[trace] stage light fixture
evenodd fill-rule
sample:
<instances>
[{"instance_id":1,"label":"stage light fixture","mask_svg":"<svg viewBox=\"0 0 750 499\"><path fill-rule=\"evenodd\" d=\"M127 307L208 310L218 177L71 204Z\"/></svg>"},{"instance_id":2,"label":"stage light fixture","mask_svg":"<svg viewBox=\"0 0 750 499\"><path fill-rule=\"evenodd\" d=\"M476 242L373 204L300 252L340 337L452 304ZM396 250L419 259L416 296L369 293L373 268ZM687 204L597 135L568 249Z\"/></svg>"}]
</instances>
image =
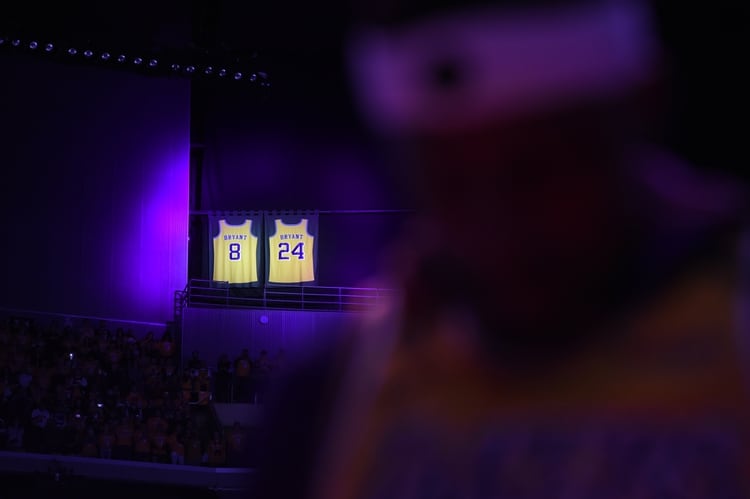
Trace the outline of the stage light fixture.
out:
<instances>
[{"instance_id":1,"label":"stage light fixture","mask_svg":"<svg viewBox=\"0 0 750 499\"><path fill-rule=\"evenodd\" d=\"M236 81L248 79L253 83L267 78L267 74L263 72L251 73L245 73L241 71L232 72L226 68L217 68L212 65L203 66L191 64L186 66L176 63L172 63L168 66L175 72L182 70L189 75L201 72L207 76L216 74L221 78L231 76ZM31 50L43 49L47 54L56 50L54 42L40 42L36 40L25 42L21 39L4 36L0 36L0 46L7 44L17 47L24 45ZM121 64L128 62L129 58L124 54L115 55L105 51L98 56L103 62L112 59ZM146 64L151 68L159 67L159 60L155 58L134 57L132 61L134 65ZM70 56L75 56L79 54L79 50L75 47L61 48ZM97 53L91 49L84 49L80 54L87 58L93 58ZM262 80L259 85L267 87L271 84Z\"/></svg>"}]
</instances>

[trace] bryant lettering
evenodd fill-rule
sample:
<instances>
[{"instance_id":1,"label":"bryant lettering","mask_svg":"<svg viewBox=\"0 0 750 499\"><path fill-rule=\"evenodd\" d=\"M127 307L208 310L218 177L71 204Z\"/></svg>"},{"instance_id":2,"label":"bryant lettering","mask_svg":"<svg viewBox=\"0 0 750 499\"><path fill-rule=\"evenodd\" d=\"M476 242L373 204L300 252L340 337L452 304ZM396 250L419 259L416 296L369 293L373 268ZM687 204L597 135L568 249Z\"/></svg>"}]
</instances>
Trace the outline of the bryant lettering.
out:
<instances>
[{"instance_id":1,"label":"bryant lettering","mask_svg":"<svg viewBox=\"0 0 750 499\"><path fill-rule=\"evenodd\" d=\"M303 239L304 235L302 234L281 234L280 237L281 240L290 239L298 240Z\"/></svg>"},{"instance_id":2,"label":"bryant lettering","mask_svg":"<svg viewBox=\"0 0 750 499\"><path fill-rule=\"evenodd\" d=\"M248 236L243 234L228 234L223 236L224 241L225 240L247 240Z\"/></svg>"}]
</instances>

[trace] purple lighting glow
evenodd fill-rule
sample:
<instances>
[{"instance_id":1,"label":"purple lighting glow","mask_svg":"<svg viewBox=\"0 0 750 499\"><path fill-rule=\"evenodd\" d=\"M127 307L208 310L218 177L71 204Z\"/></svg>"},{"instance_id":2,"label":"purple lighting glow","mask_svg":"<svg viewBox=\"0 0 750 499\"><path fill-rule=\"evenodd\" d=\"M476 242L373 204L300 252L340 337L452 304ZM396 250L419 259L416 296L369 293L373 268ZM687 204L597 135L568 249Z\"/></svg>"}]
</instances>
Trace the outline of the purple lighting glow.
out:
<instances>
[{"instance_id":1,"label":"purple lighting glow","mask_svg":"<svg viewBox=\"0 0 750 499\"><path fill-rule=\"evenodd\" d=\"M139 210L134 209L127 241L123 238L117 258L126 261L130 260L132 272L121 290L119 299L139 310L149 310L149 316L170 317L164 305L166 292L183 288L187 277L187 238L189 178L189 148L174 147L182 138L173 132L164 135L164 148L155 140L151 141L150 168L143 176L146 187Z\"/></svg>"},{"instance_id":2,"label":"purple lighting glow","mask_svg":"<svg viewBox=\"0 0 750 499\"><path fill-rule=\"evenodd\" d=\"M0 172L0 203L10 215L3 219L7 230L23 240L44 240L44 244L6 246L5 261L0 263L4 282L13 282L14 286L0 286L0 300L6 307L161 323L172 319L174 291L184 288L187 277L187 247L190 129L190 94L188 81L144 76L11 57L6 62L8 70L20 76L7 83L14 98L5 101L2 145L20 150ZM27 208L34 198L34 209ZM40 85L53 80L54 85Z\"/></svg>"}]
</instances>

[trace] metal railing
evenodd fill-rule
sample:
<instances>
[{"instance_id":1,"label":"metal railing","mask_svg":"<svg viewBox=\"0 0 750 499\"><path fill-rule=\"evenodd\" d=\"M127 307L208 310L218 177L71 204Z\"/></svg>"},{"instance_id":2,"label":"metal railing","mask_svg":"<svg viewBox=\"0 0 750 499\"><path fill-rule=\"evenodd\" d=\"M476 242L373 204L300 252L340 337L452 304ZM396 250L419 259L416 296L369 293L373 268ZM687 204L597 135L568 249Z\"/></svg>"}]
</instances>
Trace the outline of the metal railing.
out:
<instances>
[{"instance_id":1,"label":"metal railing","mask_svg":"<svg viewBox=\"0 0 750 499\"><path fill-rule=\"evenodd\" d=\"M363 312L371 310L381 304L385 298L391 296L393 290L380 288L333 287L321 286L257 287L230 287L229 282L191 279L185 291L184 302L186 306L229 308L238 307L273 309L304 310L352 312Z\"/></svg>"}]
</instances>

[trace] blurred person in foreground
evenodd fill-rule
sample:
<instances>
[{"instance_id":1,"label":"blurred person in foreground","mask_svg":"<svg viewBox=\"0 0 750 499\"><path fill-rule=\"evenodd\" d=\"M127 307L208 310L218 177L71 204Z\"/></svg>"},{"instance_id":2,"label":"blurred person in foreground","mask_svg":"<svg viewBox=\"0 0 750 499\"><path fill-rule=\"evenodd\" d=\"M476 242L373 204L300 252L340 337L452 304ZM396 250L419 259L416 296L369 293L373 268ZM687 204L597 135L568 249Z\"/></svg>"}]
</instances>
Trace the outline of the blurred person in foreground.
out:
<instances>
[{"instance_id":1,"label":"blurred person in foreground","mask_svg":"<svg viewBox=\"0 0 750 499\"><path fill-rule=\"evenodd\" d=\"M335 352L298 370L271 404L269 438L261 468L259 497L360 498L735 498L748 497L748 400L745 376L741 267L744 188L735 181L694 169L642 139L649 122L649 95L662 76L661 55L647 6L631 0L503 2L471 7L457 2L439 9L433 2L383 0L361 7L348 48L355 93L366 120L395 152L396 164L414 187L419 214L384 263L383 284L403 291L388 306L367 318Z\"/></svg>"}]
</instances>

